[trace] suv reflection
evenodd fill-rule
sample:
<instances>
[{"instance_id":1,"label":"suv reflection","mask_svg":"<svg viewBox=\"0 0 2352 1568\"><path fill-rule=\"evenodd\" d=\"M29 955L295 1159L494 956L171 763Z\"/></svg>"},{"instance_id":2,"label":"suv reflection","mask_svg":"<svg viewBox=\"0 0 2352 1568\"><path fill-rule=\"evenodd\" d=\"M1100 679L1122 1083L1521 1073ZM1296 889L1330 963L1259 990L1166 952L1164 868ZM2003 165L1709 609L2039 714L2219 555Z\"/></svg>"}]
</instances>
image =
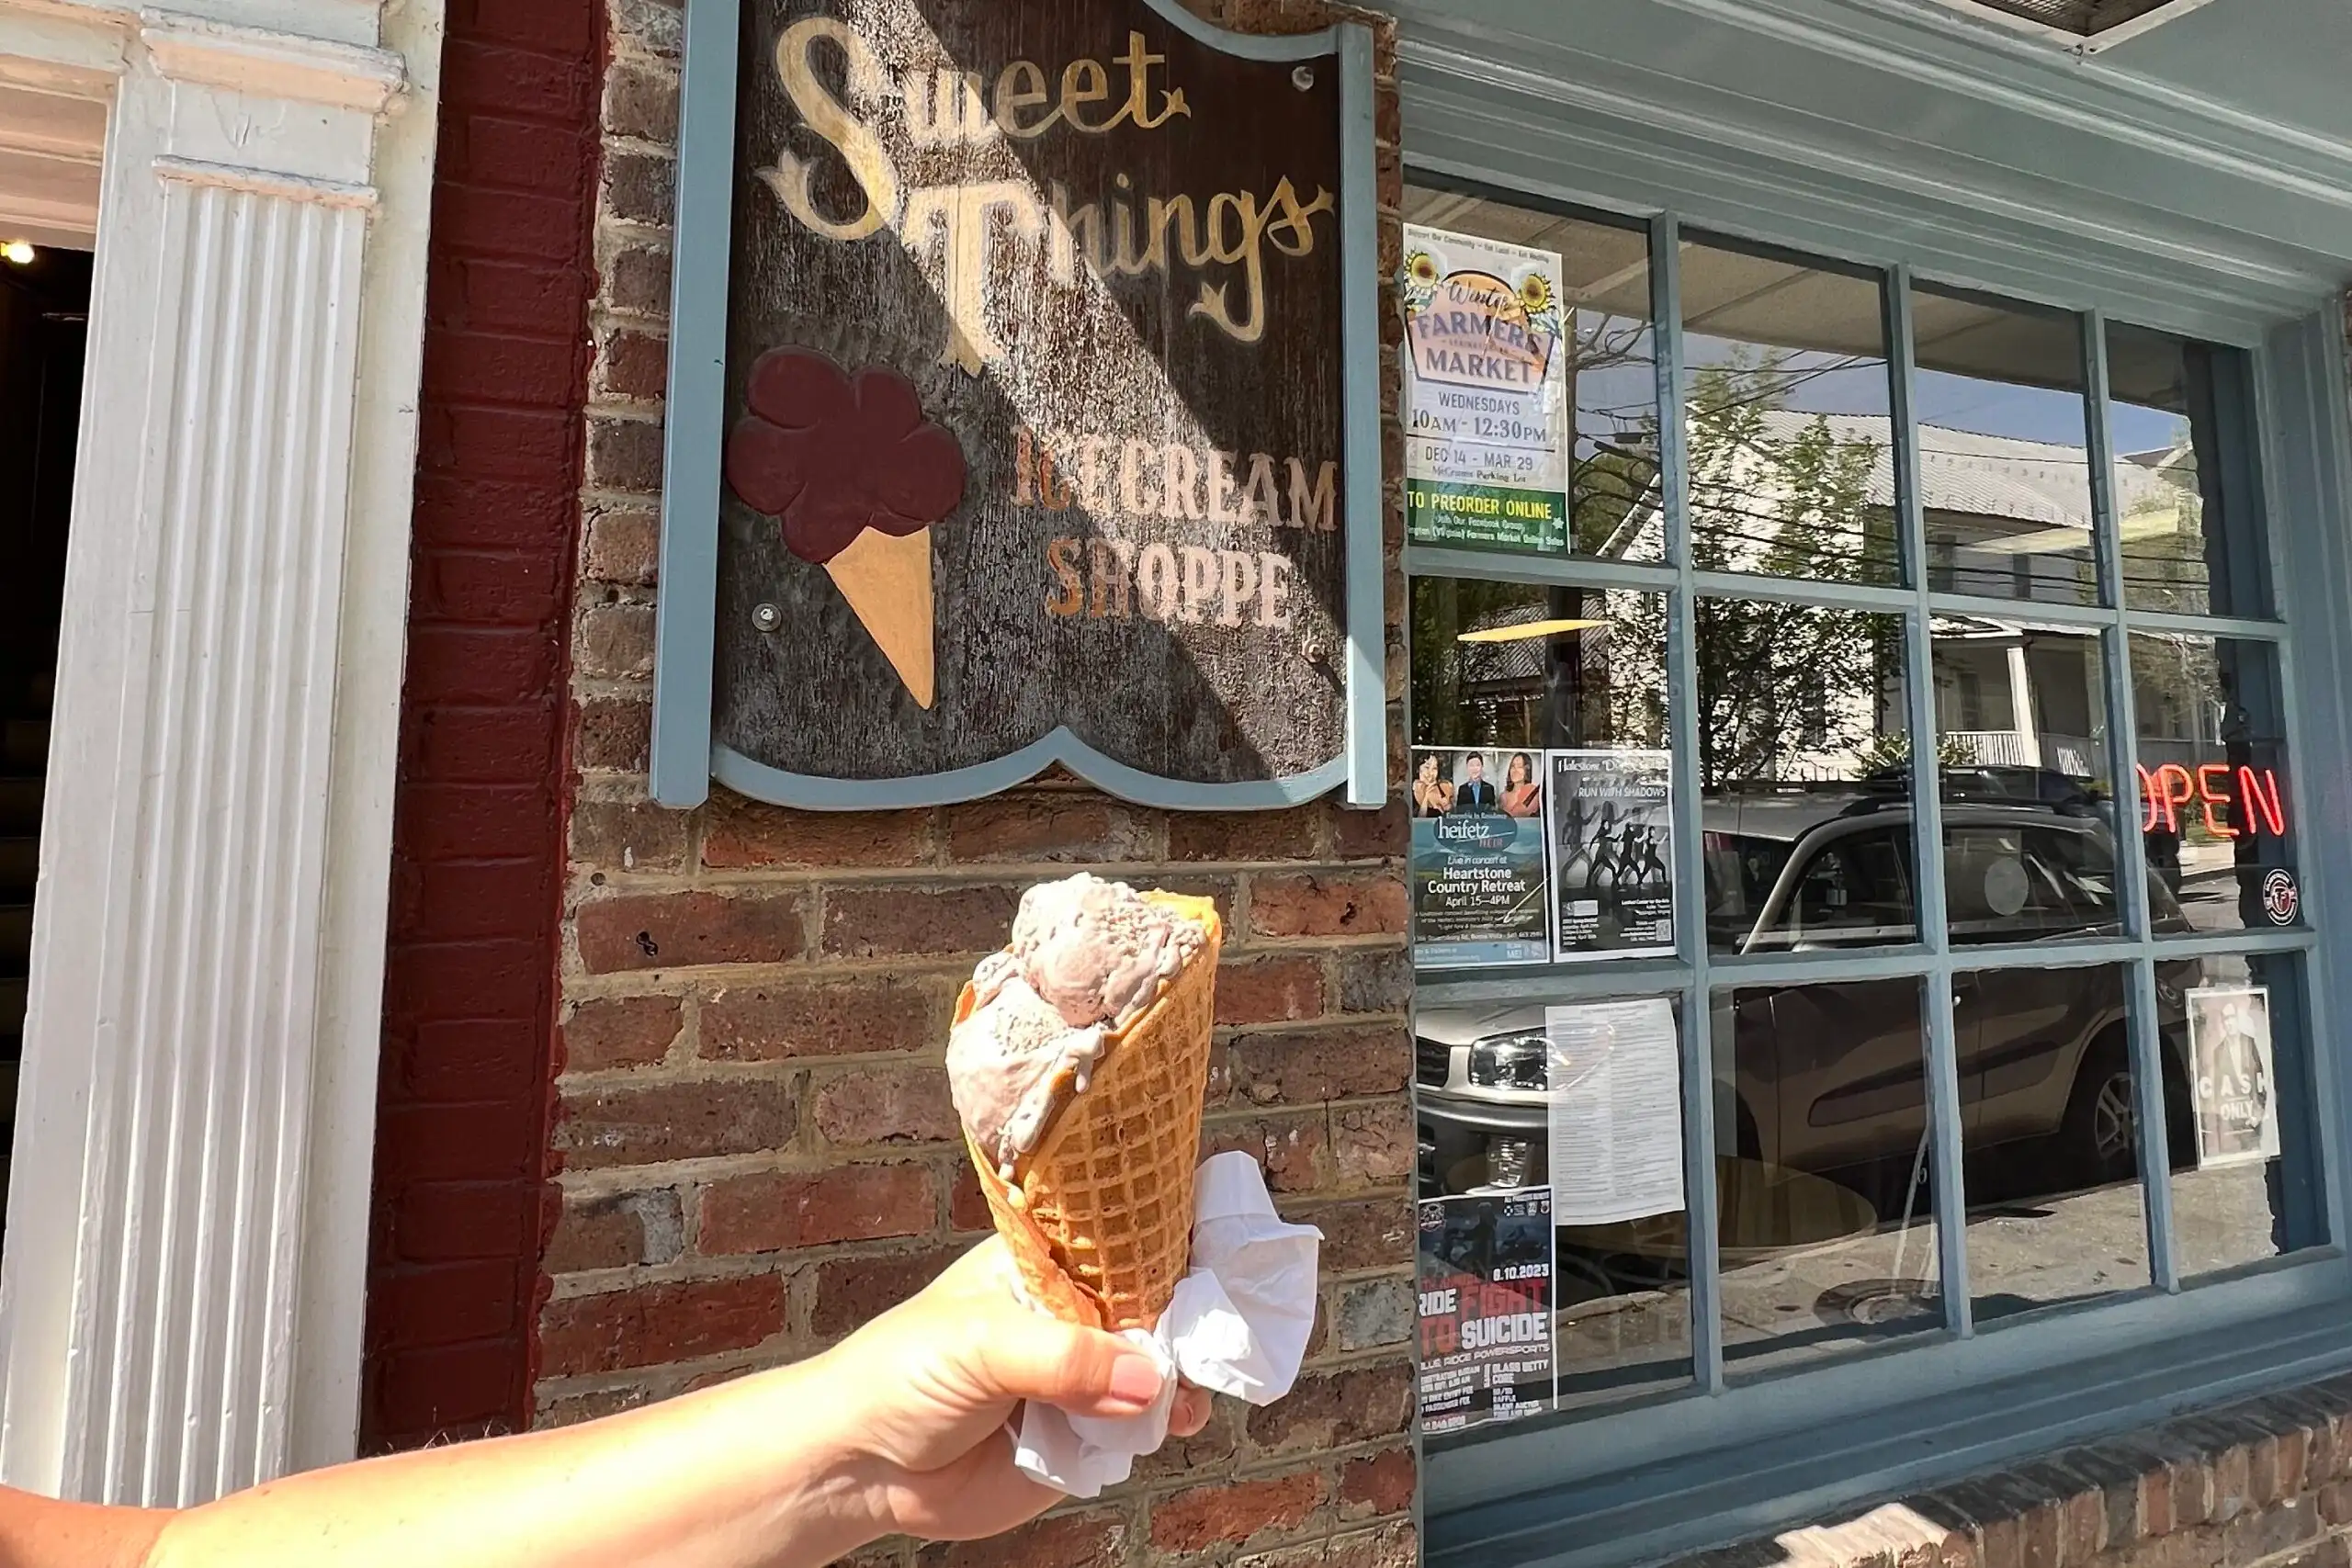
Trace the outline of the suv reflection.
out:
<instances>
[{"instance_id":1,"label":"suv reflection","mask_svg":"<svg viewBox=\"0 0 2352 1568\"><path fill-rule=\"evenodd\" d=\"M1921 982L1909 978L1745 987L1714 998L1717 1135L1724 1153L1787 1170L1845 1176L1849 1187L1883 1190L1884 1179L1860 1179L1865 1168L1912 1167L1928 1121ZM2036 966L1955 976L1954 1017L1964 1144L1973 1157L1996 1145L2033 1145L2036 1162L2079 1186L2128 1179L2137 1171L2137 1126L2122 988L2112 967ZM1704 808L1708 926L1713 950L1744 954L1907 944L1917 940L1909 801L1846 786L1718 798ZM1949 801L1943 808L1947 914L1955 949L2059 942L2120 935L2113 833L2099 807L2073 801L1973 797ZM1418 1109L1425 1194L1544 1183L1548 1119L1544 1005L1422 1010L1417 1020ZM2184 990L2199 983L2196 961L2161 962L2156 978L2168 1105L2187 1107ZM2189 929L2160 883L2149 890L2157 931ZM2193 1159L2193 1130L2182 1124L2167 1134L2176 1162Z\"/></svg>"}]
</instances>

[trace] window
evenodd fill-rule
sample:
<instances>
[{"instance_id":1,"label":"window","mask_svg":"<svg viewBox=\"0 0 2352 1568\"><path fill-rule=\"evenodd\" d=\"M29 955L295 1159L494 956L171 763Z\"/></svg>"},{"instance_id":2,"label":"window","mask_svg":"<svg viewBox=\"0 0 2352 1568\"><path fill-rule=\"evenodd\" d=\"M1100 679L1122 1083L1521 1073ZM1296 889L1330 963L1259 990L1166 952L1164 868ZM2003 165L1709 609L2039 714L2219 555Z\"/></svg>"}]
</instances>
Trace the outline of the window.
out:
<instances>
[{"instance_id":1,"label":"window","mask_svg":"<svg viewBox=\"0 0 2352 1568\"><path fill-rule=\"evenodd\" d=\"M1413 852L1426 1426L1436 1451L1513 1432L1588 1426L1925 1346L1969 1342L2159 1297L2219 1290L2330 1242L2312 1082L2311 924L2300 884L2287 626L2275 600L2244 352L1737 241L1412 187L1408 247L1428 287L1472 267L1496 299L1490 330L1562 372L1549 391L1521 390L1493 452L1414 451L1413 483L1477 469L1490 517L1550 472L1565 475L1571 526L1549 542L1416 513L1410 543L1410 737L1438 809L1416 810ZM1453 779L1468 755L1521 786L1521 811L1465 807Z\"/></svg>"}]
</instances>

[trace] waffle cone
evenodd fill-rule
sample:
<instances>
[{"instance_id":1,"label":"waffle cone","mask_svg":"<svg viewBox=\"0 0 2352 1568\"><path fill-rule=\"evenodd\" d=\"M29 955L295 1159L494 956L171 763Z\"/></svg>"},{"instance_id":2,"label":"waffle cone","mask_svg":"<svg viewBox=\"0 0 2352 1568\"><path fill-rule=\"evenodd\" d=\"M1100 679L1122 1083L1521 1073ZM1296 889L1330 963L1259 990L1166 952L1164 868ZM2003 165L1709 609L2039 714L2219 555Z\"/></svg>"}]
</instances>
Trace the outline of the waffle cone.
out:
<instances>
[{"instance_id":1,"label":"waffle cone","mask_svg":"<svg viewBox=\"0 0 2352 1568\"><path fill-rule=\"evenodd\" d=\"M1082 1095L1059 1088L1060 1108L1009 1183L979 1149L970 1150L997 1230L1007 1245L1030 1299L1065 1321L1114 1330L1154 1326L1188 1269L1201 1126L1210 1056L1221 923L1210 900L1153 891L1143 896L1204 925L1208 941L1142 1015L1110 1036ZM968 985L956 1006L958 1024L974 1010Z\"/></svg>"},{"instance_id":2,"label":"waffle cone","mask_svg":"<svg viewBox=\"0 0 2352 1568\"><path fill-rule=\"evenodd\" d=\"M826 570L919 705L928 710L934 701L934 592L932 570L931 531L926 527L900 536L869 527L826 564Z\"/></svg>"}]
</instances>

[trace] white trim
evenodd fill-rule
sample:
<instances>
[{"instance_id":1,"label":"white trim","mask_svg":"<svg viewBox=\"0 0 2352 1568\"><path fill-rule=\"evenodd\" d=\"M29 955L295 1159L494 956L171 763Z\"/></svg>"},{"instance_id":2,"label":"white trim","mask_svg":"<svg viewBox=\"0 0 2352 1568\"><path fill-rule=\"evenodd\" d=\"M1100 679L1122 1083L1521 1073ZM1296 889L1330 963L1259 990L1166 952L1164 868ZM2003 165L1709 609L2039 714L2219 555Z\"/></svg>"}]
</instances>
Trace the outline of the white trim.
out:
<instances>
[{"instance_id":1,"label":"white trim","mask_svg":"<svg viewBox=\"0 0 2352 1568\"><path fill-rule=\"evenodd\" d=\"M435 115L392 113L408 95L432 104L441 40L441 0L400 0L379 20L375 0L192 0L173 13L99 0L0 0L0 79L110 101L97 220L98 246L17 1139L0 1285L0 1478L51 1493L122 1502L186 1503L354 1452L356 1429Z\"/></svg>"}]
</instances>

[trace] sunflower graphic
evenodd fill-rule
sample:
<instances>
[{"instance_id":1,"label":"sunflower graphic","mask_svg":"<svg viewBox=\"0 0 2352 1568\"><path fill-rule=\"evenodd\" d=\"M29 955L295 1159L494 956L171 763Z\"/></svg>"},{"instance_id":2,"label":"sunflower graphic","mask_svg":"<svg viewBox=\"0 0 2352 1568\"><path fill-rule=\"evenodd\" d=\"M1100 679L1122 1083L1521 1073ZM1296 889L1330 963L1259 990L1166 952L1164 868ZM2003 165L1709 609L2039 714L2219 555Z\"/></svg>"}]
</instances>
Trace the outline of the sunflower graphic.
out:
<instances>
[{"instance_id":1,"label":"sunflower graphic","mask_svg":"<svg viewBox=\"0 0 2352 1568\"><path fill-rule=\"evenodd\" d=\"M1520 289L1520 299L1530 316L1541 316L1552 310L1555 301L1555 291L1548 278L1542 272L1531 271L1521 282Z\"/></svg>"},{"instance_id":2,"label":"sunflower graphic","mask_svg":"<svg viewBox=\"0 0 2352 1568\"><path fill-rule=\"evenodd\" d=\"M1437 261L1427 250L1415 250L1407 255L1399 288L1408 311L1416 311L1426 307L1434 297L1442 279Z\"/></svg>"}]
</instances>

